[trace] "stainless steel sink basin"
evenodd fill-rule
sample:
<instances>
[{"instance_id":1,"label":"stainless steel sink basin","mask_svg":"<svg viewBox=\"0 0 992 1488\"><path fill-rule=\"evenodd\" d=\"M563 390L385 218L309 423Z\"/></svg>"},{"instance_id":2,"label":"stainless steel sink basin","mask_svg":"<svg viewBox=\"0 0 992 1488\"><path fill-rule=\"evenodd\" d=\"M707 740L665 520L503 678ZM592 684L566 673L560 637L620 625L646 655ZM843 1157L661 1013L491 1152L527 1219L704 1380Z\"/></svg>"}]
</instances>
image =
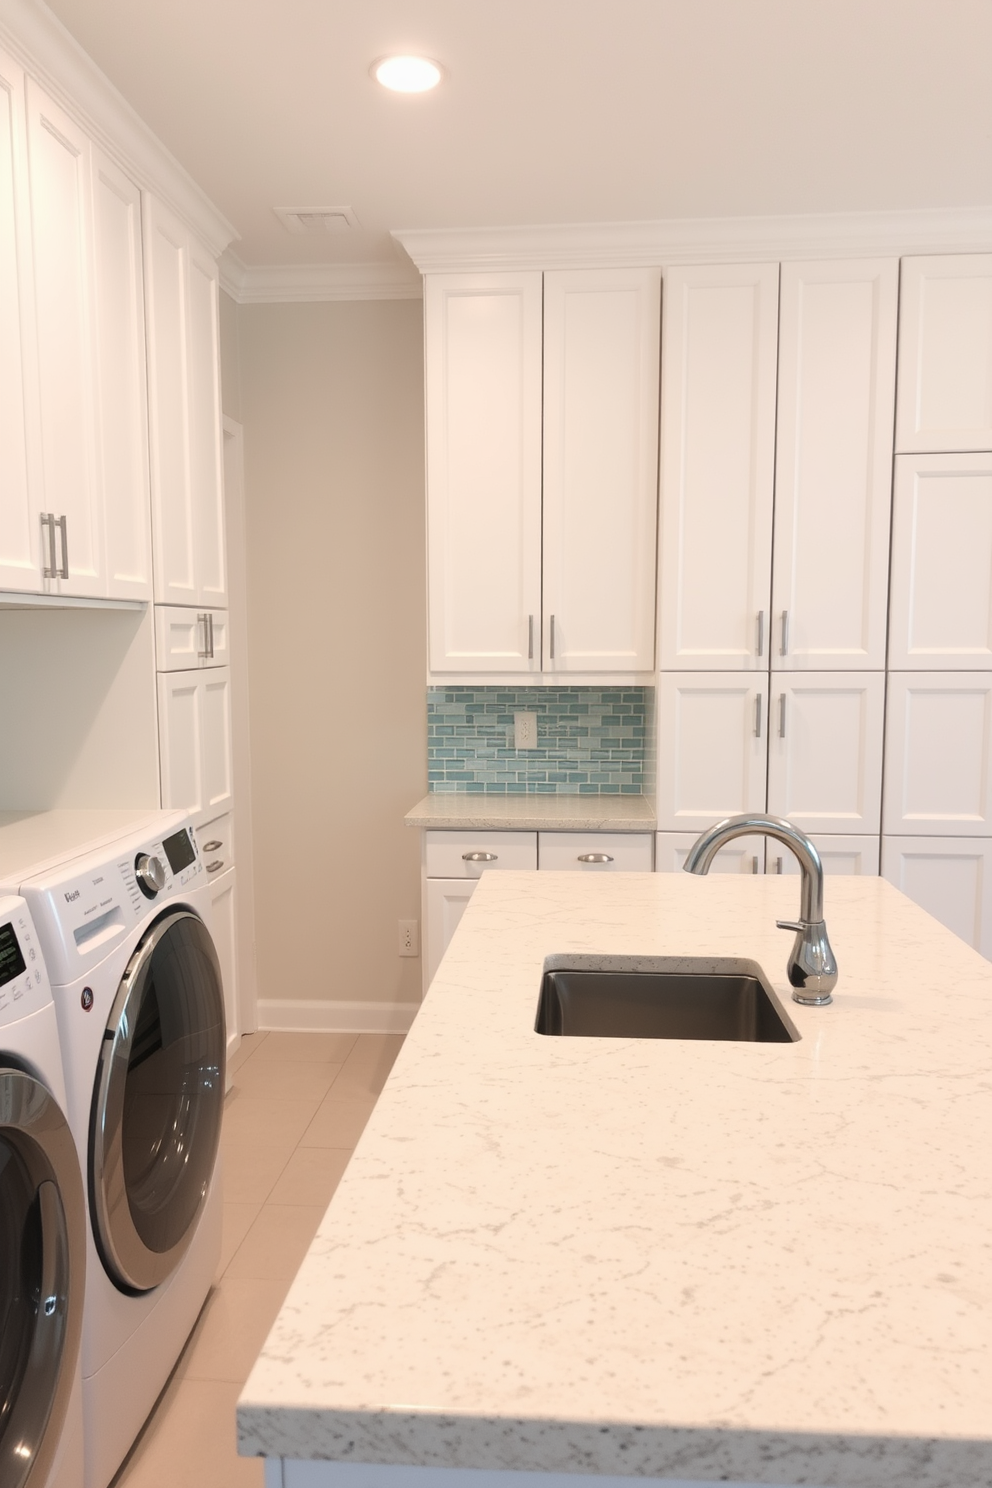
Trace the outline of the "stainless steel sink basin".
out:
<instances>
[{"instance_id":1,"label":"stainless steel sink basin","mask_svg":"<svg viewBox=\"0 0 992 1488\"><path fill-rule=\"evenodd\" d=\"M645 969L599 969L581 965L546 967L541 985L535 1031L546 1035L610 1038L656 1038L735 1041L792 1042L800 1037L757 963L734 958L680 959Z\"/></svg>"}]
</instances>

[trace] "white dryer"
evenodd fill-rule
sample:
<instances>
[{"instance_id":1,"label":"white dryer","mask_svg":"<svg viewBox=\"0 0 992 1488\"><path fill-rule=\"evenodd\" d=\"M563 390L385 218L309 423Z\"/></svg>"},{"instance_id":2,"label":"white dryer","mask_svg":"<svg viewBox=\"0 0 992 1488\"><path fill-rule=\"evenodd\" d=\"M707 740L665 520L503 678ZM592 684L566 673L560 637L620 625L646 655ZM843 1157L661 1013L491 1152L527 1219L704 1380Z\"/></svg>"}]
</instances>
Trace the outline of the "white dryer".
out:
<instances>
[{"instance_id":1,"label":"white dryer","mask_svg":"<svg viewBox=\"0 0 992 1488\"><path fill-rule=\"evenodd\" d=\"M80 1361L87 1223L78 1151L65 1116L66 1100L56 1014L37 936L24 899L0 896L0 1483L6 1488L79 1488L83 1481L83 1426Z\"/></svg>"},{"instance_id":2,"label":"white dryer","mask_svg":"<svg viewBox=\"0 0 992 1488\"><path fill-rule=\"evenodd\" d=\"M209 929L209 890L188 813L168 812L116 841L22 880L19 888L33 914L52 983L64 1063L69 1122L87 1175L87 1277L82 1346L82 1386L85 1423L85 1488L106 1488L156 1401L196 1320L213 1280L220 1253L221 1193L218 1153L225 1080L224 1002L220 967Z\"/></svg>"}]
</instances>

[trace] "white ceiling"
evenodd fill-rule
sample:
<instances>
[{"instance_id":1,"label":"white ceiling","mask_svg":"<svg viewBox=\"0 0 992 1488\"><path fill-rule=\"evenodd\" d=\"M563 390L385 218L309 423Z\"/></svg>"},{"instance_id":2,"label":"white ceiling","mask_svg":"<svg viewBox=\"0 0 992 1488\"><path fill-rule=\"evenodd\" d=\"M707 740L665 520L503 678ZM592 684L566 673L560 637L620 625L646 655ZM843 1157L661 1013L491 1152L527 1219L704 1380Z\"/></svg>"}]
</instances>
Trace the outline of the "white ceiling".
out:
<instances>
[{"instance_id":1,"label":"white ceiling","mask_svg":"<svg viewBox=\"0 0 992 1488\"><path fill-rule=\"evenodd\" d=\"M246 265L388 261L401 252L387 235L392 228L429 228L992 205L992 0L439 0L51 0L52 9L242 235L234 250ZM437 93L412 98L387 94L367 74L373 59L397 50L421 51L441 61L449 74ZM361 226L338 236L289 236L272 215L272 208L317 208L353 206Z\"/></svg>"}]
</instances>

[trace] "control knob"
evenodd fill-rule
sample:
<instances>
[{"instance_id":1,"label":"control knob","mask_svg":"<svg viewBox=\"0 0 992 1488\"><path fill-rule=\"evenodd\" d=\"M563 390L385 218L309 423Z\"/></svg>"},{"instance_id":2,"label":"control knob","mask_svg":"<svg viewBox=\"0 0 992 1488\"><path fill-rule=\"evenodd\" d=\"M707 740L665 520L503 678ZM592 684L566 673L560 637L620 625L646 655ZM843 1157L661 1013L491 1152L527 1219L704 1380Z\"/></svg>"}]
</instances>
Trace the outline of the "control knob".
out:
<instances>
[{"instance_id":1,"label":"control knob","mask_svg":"<svg viewBox=\"0 0 992 1488\"><path fill-rule=\"evenodd\" d=\"M147 898L152 899L166 886L166 873L160 858L143 853L138 853L135 862L135 875L141 891Z\"/></svg>"}]
</instances>

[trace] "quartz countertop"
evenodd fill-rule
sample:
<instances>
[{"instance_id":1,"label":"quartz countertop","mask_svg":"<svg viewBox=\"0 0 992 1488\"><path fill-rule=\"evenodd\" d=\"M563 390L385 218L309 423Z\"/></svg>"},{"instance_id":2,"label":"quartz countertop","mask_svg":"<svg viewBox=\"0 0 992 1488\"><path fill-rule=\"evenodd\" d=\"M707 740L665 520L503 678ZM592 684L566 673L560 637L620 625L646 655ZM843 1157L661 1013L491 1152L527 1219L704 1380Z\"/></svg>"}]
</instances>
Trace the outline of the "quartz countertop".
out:
<instances>
[{"instance_id":1,"label":"quartz countertop","mask_svg":"<svg viewBox=\"0 0 992 1488\"><path fill-rule=\"evenodd\" d=\"M487 795L479 793L430 793L405 815L406 825L422 828L482 830L487 829L545 830L654 831L657 825L655 800L651 797L608 795Z\"/></svg>"},{"instance_id":2,"label":"quartz countertop","mask_svg":"<svg viewBox=\"0 0 992 1488\"><path fill-rule=\"evenodd\" d=\"M823 1488L986 1488L992 1480L992 1298L990 1168L992 1164L992 967L880 878L829 878L825 912L841 975L832 1007L807 1009L789 1001L783 969L791 938L773 924L798 910L796 879L502 872L483 877L238 1404L240 1451L289 1459L819 1485ZM760 962L802 1037L793 1044L541 1037L532 1030L544 959L565 952L613 956L736 955Z\"/></svg>"}]
</instances>

